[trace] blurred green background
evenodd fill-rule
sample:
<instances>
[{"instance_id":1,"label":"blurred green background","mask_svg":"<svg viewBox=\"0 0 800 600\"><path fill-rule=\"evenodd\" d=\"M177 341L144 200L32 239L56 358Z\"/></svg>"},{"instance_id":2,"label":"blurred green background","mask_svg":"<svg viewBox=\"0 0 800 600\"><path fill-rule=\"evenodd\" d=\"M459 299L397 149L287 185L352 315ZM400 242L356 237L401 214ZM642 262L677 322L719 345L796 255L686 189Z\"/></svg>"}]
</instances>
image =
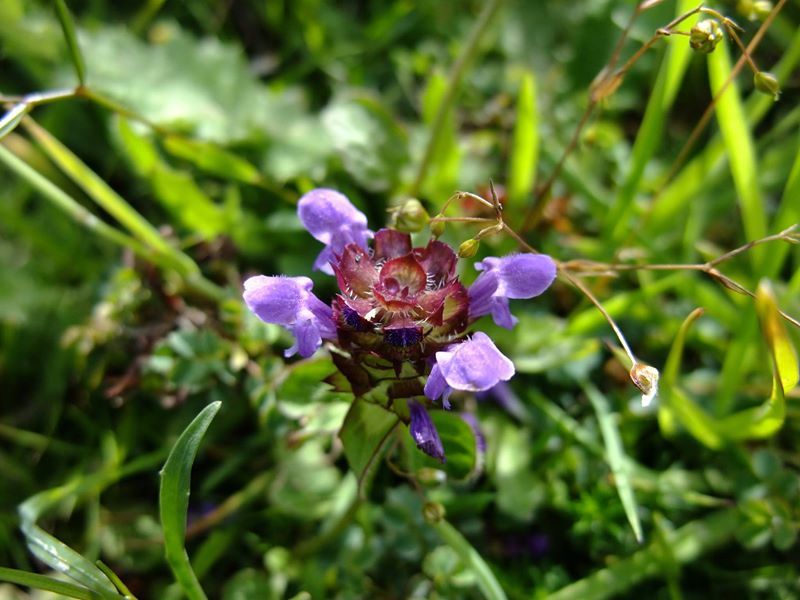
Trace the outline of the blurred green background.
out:
<instances>
[{"instance_id":1,"label":"blurred green background","mask_svg":"<svg viewBox=\"0 0 800 600\"><path fill-rule=\"evenodd\" d=\"M166 565L159 509L159 471L181 432L209 402L223 401L193 465L186 548L197 577L209 598L481 598L488 580L422 512L424 501L438 502L509 597L797 598L800 593L797 367L798 330L777 312L800 316L800 256L791 233L716 265L724 279L696 269L647 269L656 264L702 264L744 244L784 230L800 220L799 2L782 2L751 58L782 85L779 102L757 91L746 66L715 105L711 104L742 52L727 38L709 55L694 53L683 35L661 39L634 63L615 92L599 103L545 197L537 194L554 170L587 108L594 78L610 62L637 3L606 1L408 1L69 1L79 53L69 50L55 1L5 0L0 4L0 84L5 110L30 109L26 119L4 119L0 164L0 565L31 573L53 570L25 547L45 530L93 562L101 558L138 598L177 598L186 593ZM607 323L587 298L563 279L537 301L514 303L521 324L511 332L481 323L516 366L514 411L494 401L462 397L457 408L477 415L488 444L485 456L468 455L471 473L437 472L413 458L405 430L390 445L364 502L341 521L356 492L337 432L352 399L320 382L334 370L325 351L306 361L283 361L289 335L248 315L239 296L242 277L257 273L313 276L317 294L328 301L335 292L334 279L309 271L320 246L304 231L294 211L299 195L319 185L340 190L368 215L373 230L388 221L388 209L416 196L434 216L457 189L487 195L490 180L504 193L506 221L519 232L533 205L541 216L523 235L536 248L568 263L621 327L638 358L663 370L661 398L653 409L643 410ZM695 2L646 2L619 49L621 65L675 17L696 7ZM743 44L751 42L769 12L762 2L717 2L710 6L741 24ZM479 255L504 255L517 244L500 235L483 241ZM475 227L449 225L443 239L456 245L476 234ZM447 216L479 216L480 206L456 202ZM28 598L24 588L0 583L0 598ZM608 273L604 263L624 263L630 270ZM678 28L686 32L704 15L691 17ZM698 306L706 312L693 323L686 318ZM64 97L24 96L60 90ZM464 281L476 275L465 263Z\"/></svg>"}]
</instances>

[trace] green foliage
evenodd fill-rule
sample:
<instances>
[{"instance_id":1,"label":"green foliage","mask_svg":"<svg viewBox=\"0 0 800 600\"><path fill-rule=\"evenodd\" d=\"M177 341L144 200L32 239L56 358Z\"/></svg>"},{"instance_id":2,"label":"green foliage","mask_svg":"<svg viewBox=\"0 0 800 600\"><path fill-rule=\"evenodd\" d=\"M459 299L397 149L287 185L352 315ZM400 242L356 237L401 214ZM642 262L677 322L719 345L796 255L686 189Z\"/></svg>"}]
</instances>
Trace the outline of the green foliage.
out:
<instances>
[{"instance_id":1,"label":"green foliage","mask_svg":"<svg viewBox=\"0 0 800 600\"><path fill-rule=\"evenodd\" d=\"M797 342L800 289L798 238L800 169L795 73L800 59L800 29L789 5L773 19L750 58L783 86L779 102L762 93L728 32L709 55L692 52L686 35L664 36L620 73L591 81L607 65L634 5L609 2L334 2L124 3L8 0L0 3L1 97L0 141L0 377L0 564L0 581L75 598L562 598L738 596L796 598L800 484ZM321 246L304 231L294 211L300 194L319 186L341 189L380 227L412 195L434 216L458 188L485 195L490 179L505 202L504 219L516 231L535 202L542 208L535 230L520 232L528 244L562 261L562 279L539 299L511 304L520 322L511 332L478 322L517 366L509 388L485 399L454 393L452 412L430 407L448 459L444 465L420 453L407 431L408 408L382 388L356 402L326 350L307 360L284 359L290 335L253 317L241 304L240 281L252 273L312 276L317 294L327 302L334 292L333 279L309 270ZM495 215L461 197L449 206L442 239L484 257L518 250L510 236L478 234ZM626 372L632 366L594 302L568 282L567 272L581 282L619 327L638 359L661 370L660 393L652 408L643 408ZM615 65L619 69L657 30L698 5L685 0L649 4L633 22ZM754 40L761 23L740 18L727 3L744 46ZM603 99L571 144L592 93ZM674 26L683 33L712 15L706 11ZM477 417L486 452L461 412ZM465 260L462 278L467 283L477 274ZM709 107L707 128L691 134Z\"/></svg>"}]
</instances>

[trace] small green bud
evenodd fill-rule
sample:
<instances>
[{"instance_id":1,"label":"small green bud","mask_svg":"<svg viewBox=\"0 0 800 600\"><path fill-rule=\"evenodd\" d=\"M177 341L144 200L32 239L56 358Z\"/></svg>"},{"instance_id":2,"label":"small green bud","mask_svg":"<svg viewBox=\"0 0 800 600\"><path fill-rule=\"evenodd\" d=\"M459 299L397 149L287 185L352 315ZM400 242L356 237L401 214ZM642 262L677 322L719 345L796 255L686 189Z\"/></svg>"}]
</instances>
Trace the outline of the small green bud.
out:
<instances>
[{"instance_id":1,"label":"small green bud","mask_svg":"<svg viewBox=\"0 0 800 600\"><path fill-rule=\"evenodd\" d=\"M443 505L437 502L426 502L422 508L423 516L428 523L437 523L443 519L444 519L446 512Z\"/></svg>"},{"instance_id":2,"label":"small green bud","mask_svg":"<svg viewBox=\"0 0 800 600\"><path fill-rule=\"evenodd\" d=\"M461 258L470 258L475 256L478 250L480 245L480 240L473 238L471 238L462 243L459 247L458 252L458 256Z\"/></svg>"},{"instance_id":3,"label":"small green bud","mask_svg":"<svg viewBox=\"0 0 800 600\"><path fill-rule=\"evenodd\" d=\"M705 54L712 53L724 36L723 32L718 22L712 19L706 19L697 23L690 31L690 45L693 50Z\"/></svg>"},{"instance_id":4,"label":"small green bud","mask_svg":"<svg viewBox=\"0 0 800 600\"><path fill-rule=\"evenodd\" d=\"M432 235L437 238L441 236L444 232L446 224L445 221L439 220L435 220L430 223L430 230ZM443 216L441 214L436 217L437 219Z\"/></svg>"},{"instance_id":5,"label":"small green bud","mask_svg":"<svg viewBox=\"0 0 800 600\"><path fill-rule=\"evenodd\" d=\"M394 228L404 233L415 233L420 231L427 225L430 220L429 215L420 201L412 198L402 204L395 213Z\"/></svg>"},{"instance_id":6,"label":"small green bud","mask_svg":"<svg viewBox=\"0 0 800 600\"><path fill-rule=\"evenodd\" d=\"M769 15L773 8L773 3L768 0L740 0L737 5L738 12L746 17L749 21L762 20Z\"/></svg>"},{"instance_id":7,"label":"small green bud","mask_svg":"<svg viewBox=\"0 0 800 600\"><path fill-rule=\"evenodd\" d=\"M779 98L780 92L780 86L777 79L773 74L764 71L760 71L754 74L754 86L758 91L767 95L771 95L776 102Z\"/></svg>"}]
</instances>

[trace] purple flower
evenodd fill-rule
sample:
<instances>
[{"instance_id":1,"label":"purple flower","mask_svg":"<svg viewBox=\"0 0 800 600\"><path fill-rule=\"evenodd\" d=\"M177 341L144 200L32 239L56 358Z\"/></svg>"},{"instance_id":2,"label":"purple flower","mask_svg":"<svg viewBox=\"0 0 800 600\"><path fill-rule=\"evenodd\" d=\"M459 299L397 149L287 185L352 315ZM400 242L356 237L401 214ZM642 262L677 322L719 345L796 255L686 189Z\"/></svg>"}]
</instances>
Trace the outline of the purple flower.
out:
<instances>
[{"instance_id":1,"label":"purple flower","mask_svg":"<svg viewBox=\"0 0 800 600\"><path fill-rule=\"evenodd\" d=\"M443 445L434 424L427 411L422 404L415 400L408 400L408 405L410 413L410 420L409 431L417 446L420 450L443 463L446 462Z\"/></svg>"},{"instance_id":2,"label":"purple flower","mask_svg":"<svg viewBox=\"0 0 800 600\"><path fill-rule=\"evenodd\" d=\"M453 390L480 392L492 388L500 381L507 381L515 374L514 364L499 351L490 338L484 332L476 332L472 338L450 346L444 351L437 352L435 356L436 361L425 385L424 392L427 397L434 400L443 396L443 405L449 409L448 397Z\"/></svg>"},{"instance_id":3,"label":"purple flower","mask_svg":"<svg viewBox=\"0 0 800 600\"><path fill-rule=\"evenodd\" d=\"M476 269L483 271L469 289L469 318L474 319L490 313L496 324L510 330L519 321L510 313L508 299L528 299L539 295L551 285L556 275L556 265L549 256L541 254L514 254L502 258L488 257L481 262L475 264Z\"/></svg>"},{"instance_id":4,"label":"purple flower","mask_svg":"<svg viewBox=\"0 0 800 600\"><path fill-rule=\"evenodd\" d=\"M374 235L367 227L367 218L342 193L328 189L315 189L305 194L298 202L298 215L302 223L314 238L326 245L315 261L314 268L333 275L333 270L329 263L338 257L348 244L354 244L363 249L367 250L367 241Z\"/></svg>"},{"instance_id":5,"label":"purple flower","mask_svg":"<svg viewBox=\"0 0 800 600\"><path fill-rule=\"evenodd\" d=\"M308 277L258 276L248 278L244 283L244 299L249 309L265 322L281 325L289 329L296 339L296 343L284 353L288 358L297 352L303 357L311 356L321 344L323 339L336 340L336 329L333 321L331 308L318 299L312 292L313 283Z\"/></svg>"}]
</instances>

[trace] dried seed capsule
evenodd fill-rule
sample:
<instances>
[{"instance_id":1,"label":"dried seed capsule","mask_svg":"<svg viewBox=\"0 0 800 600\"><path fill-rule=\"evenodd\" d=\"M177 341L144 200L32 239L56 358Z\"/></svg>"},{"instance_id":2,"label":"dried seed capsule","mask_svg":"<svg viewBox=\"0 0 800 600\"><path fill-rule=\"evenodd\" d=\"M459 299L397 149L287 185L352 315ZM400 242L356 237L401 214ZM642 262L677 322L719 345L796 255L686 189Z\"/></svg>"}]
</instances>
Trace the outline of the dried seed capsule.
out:
<instances>
[{"instance_id":1,"label":"dried seed capsule","mask_svg":"<svg viewBox=\"0 0 800 600\"><path fill-rule=\"evenodd\" d=\"M658 393L659 371L654 367L641 363L637 363L631 369L629 375L633 383L642 393L642 406L647 407L652 401Z\"/></svg>"},{"instance_id":2,"label":"dried seed capsule","mask_svg":"<svg viewBox=\"0 0 800 600\"><path fill-rule=\"evenodd\" d=\"M718 22L712 19L706 19L697 23L690 31L690 45L693 50L705 54L712 53L724 36L723 32Z\"/></svg>"}]
</instances>

